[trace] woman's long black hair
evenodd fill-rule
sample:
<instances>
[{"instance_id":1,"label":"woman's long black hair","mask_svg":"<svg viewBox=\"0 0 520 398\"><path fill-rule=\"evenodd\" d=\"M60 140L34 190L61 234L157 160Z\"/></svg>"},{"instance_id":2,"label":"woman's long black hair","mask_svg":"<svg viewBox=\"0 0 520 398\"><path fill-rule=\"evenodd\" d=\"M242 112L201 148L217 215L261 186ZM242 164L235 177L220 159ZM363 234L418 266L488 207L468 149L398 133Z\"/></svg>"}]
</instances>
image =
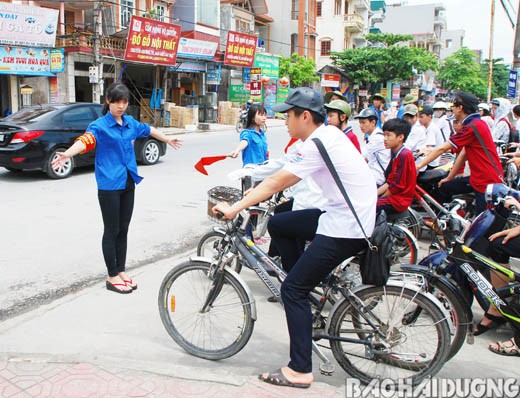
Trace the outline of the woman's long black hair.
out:
<instances>
[{"instance_id":1,"label":"woman's long black hair","mask_svg":"<svg viewBox=\"0 0 520 398\"><path fill-rule=\"evenodd\" d=\"M247 128L254 128L255 124L254 120L257 113L264 114L266 114L266 110L263 105L259 104L251 104L248 111L247 118L247 125L246 123Z\"/></svg>"},{"instance_id":2,"label":"woman's long black hair","mask_svg":"<svg viewBox=\"0 0 520 398\"><path fill-rule=\"evenodd\" d=\"M106 95L106 100L110 102L117 102L123 100L129 101L130 93L128 88L123 83L115 82L110 85L107 90ZM108 112L109 108L109 102L104 102L102 110L102 114L104 115Z\"/></svg>"}]
</instances>

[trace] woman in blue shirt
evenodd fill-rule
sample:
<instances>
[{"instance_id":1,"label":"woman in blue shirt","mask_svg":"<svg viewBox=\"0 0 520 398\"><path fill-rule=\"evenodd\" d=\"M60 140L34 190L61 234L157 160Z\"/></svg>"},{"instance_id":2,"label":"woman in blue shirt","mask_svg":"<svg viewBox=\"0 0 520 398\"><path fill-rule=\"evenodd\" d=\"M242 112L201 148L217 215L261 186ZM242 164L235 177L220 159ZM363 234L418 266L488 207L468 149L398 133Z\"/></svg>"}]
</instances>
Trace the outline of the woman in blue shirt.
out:
<instances>
[{"instance_id":1,"label":"woman in blue shirt","mask_svg":"<svg viewBox=\"0 0 520 398\"><path fill-rule=\"evenodd\" d=\"M134 187L143 179L138 174L133 142L138 138L151 136L168 144L176 150L181 146L181 140L167 136L158 130L145 123L139 123L131 116L125 114L128 104L130 94L128 88L123 83L114 83L107 88L106 101L103 107L103 116L91 123L84 134L78 138L74 144L64 152L58 152L57 157L53 162L53 168L63 165L66 160L78 154L88 152L96 147L95 162L95 173L98 189L98 198L101 209L104 227L104 232L102 242L102 250L108 273L106 284L107 289L119 293L125 294L130 293L137 288L137 284L126 274L125 269L127 246L127 236L134 205Z\"/></svg>"},{"instance_id":2,"label":"woman in blue shirt","mask_svg":"<svg viewBox=\"0 0 520 398\"><path fill-rule=\"evenodd\" d=\"M264 130L261 128L265 125L266 117L266 110L262 105L256 104L252 104L249 108L247 118L247 128L242 131L240 135L240 142L234 151L230 153L230 157L235 158L242 152L243 165L250 164L259 164L265 162L268 158L268 149L267 142Z\"/></svg>"}]
</instances>

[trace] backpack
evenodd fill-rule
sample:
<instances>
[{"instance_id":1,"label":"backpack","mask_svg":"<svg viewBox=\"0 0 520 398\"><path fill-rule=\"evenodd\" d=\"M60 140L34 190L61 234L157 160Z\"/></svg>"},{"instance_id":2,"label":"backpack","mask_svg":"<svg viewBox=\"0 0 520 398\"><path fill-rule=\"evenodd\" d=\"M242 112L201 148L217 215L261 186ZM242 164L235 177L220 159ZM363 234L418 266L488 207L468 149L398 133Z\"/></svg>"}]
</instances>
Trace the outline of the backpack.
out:
<instances>
[{"instance_id":1,"label":"backpack","mask_svg":"<svg viewBox=\"0 0 520 398\"><path fill-rule=\"evenodd\" d=\"M512 126L509 120L505 117L504 117L499 120L500 121L505 121L509 128L509 133L510 131L508 143L506 144L517 143L519 142L519 133L516 128L517 127Z\"/></svg>"}]
</instances>

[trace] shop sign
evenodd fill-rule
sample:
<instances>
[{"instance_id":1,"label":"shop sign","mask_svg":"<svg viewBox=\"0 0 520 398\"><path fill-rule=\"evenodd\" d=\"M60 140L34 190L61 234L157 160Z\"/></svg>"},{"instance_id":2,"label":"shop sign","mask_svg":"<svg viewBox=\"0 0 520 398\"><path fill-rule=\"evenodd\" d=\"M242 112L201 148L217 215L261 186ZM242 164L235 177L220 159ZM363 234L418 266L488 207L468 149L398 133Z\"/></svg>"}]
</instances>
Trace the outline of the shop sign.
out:
<instances>
[{"instance_id":1,"label":"shop sign","mask_svg":"<svg viewBox=\"0 0 520 398\"><path fill-rule=\"evenodd\" d=\"M56 77L50 77L49 80L50 101L51 104L55 104L60 102L59 99L59 89L58 78Z\"/></svg>"},{"instance_id":2,"label":"shop sign","mask_svg":"<svg viewBox=\"0 0 520 398\"><path fill-rule=\"evenodd\" d=\"M267 76L273 79L278 79L279 75L279 61L280 57L261 53L257 53L255 56L254 67L261 68L262 70L262 75Z\"/></svg>"},{"instance_id":3,"label":"shop sign","mask_svg":"<svg viewBox=\"0 0 520 398\"><path fill-rule=\"evenodd\" d=\"M418 98L419 96L419 88L414 88L410 89L410 94L411 94L416 97Z\"/></svg>"},{"instance_id":4,"label":"shop sign","mask_svg":"<svg viewBox=\"0 0 520 398\"><path fill-rule=\"evenodd\" d=\"M253 65L257 43L257 37L233 31L228 31L226 50L224 61L224 64L233 66L252 67Z\"/></svg>"},{"instance_id":5,"label":"shop sign","mask_svg":"<svg viewBox=\"0 0 520 398\"><path fill-rule=\"evenodd\" d=\"M209 84L216 85L220 84L221 80L221 65L219 64L211 64L211 63L207 65L206 84L211 85Z\"/></svg>"},{"instance_id":6,"label":"shop sign","mask_svg":"<svg viewBox=\"0 0 520 398\"><path fill-rule=\"evenodd\" d=\"M276 103L277 97L277 86L276 82L271 82L273 83L268 83L264 85L264 97L263 101L267 116L271 117L274 116L274 112L272 109L272 105L273 107Z\"/></svg>"},{"instance_id":7,"label":"shop sign","mask_svg":"<svg viewBox=\"0 0 520 398\"><path fill-rule=\"evenodd\" d=\"M359 96L366 97L368 96L368 90L364 89L360 89L358 93Z\"/></svg>"},{"instance_id":8,"label":"shop sign","mask_svg":"<svg viewBox=\"0 0 520 398\"><path fill-rule=\"evenodd\" d=\"M54 47L55 45L57 24L59 11L52 9L4 2L0 2L0 44L19 46L38 47Z\"/></svg>"},{"instance_id":9,"label":"shop sign","mask_svg":"<svg viewBox=\"0 0 520 398\"><path fill-rule=\"evenodd\" d=\"M204 62L192 61L187 61L183 60L178 63L181 65L174 67L169 67L168 70L170 70L178 72L184 72L205 73L206 71L206 63Z\"/></svg>"},{"instance_id":10,"label":"shop sign","mask_svg":"<svg viewBox=\"0 0 520 398\"><path fill-rule=\"evenodd\" d=\"M509 73L508 85L507 92L507 97L510 98L515 98L516 96L516 92L517 82L518 72L514 70L510 70Z\"/></svg>"},{"instance_id":11,"label":"shop sign","mask_svg":"<svg viewBox=\"0 0 520 398\"><path fill-rule=\"evenodd\" d=\"M401 88L400 84L393 84L392 87L392 100L394 101L398 101L400 98L400 94Z\"/></svg>"},{"instance_id":12,"label":"shop sign","mask_svg":"<svg viewBox=\"0 0 520 398\"><path fill-rule=\"evenodd\" d=\"M253 99L255 101L259 99L261 100L262 94L262 83L258 81L252 81L250 84L250 94Z\"/></svg>"},{"instance_id":13,"label":"shop sign","mask_svg":"<svg viewBox=\"0 0 520 398\"><path fill-rule=\"evenodd\" d=\"M244 67L242 70L242 81L245 83L250 83L251 81L251 68Z\"/></svg>"},{"instance_id":14,"label":"shop sign","mask_svg":"<svg viewBox=\"0 0 520 398\"><path fill-rule=\"evenodd\" d=\"M0 46L0 74L5 74L41 76L54 76L54 74L50 73L50 49L46 48L12 47L10 46Z\"/></svg>"},{"instance_id":15,"label":"shop sign","mask_svg":"<svg viewBox=\"0 0 520 398\"><path fill-rule=\"evenodd\" d=\"M213 59L217 49L218 43L216 42L205 41L186 38L182 37L184 38L180 38L178 51L177 54L180 57L190 58L207 59Z\"/></svg>"},{"instance_id":16,"label":"shop sign","mask_svg":"<svg viewBox=\"0 0 520 398\"><path fill-rule=\"evenodd\" d=\"M251 81L260 81L261 79L262 73L262 69L260 68L251 68L250 71L250 77Z\"/></svg>"},{"instance_id":17,"label":"shop sign","mask_svg":"<svg viewBox=\"0 0 520 398\"><path fill-rule=\"evenodd\" d=\"M125 55L125 60L146 63L164 65L170 66L176 64L177 51L180 35L181 28L180 26L149 19L135 16L132 16L130 23Z\"/></svg>"},{"instance_id":18,"label":"shop sign","mask_svg":"<svg viewBox=\"0 0 520 398\"><path fill-rule=\"evenodd\" d=\"M322 77L321 82L321 86L324 87L339 87L340 83L340 75L332 74L323 74Z\"/></svg>"},{"instance_id":19,"label":"shop sign","mask_svg":"<svg viewBox=\"0 0 520 398\"><path fill-rule=\"evenodd\" d=\"M237 84L239 85L230 85L229 88L228 99L232 102L244 103L248 101L250 96L250 94L248 90L247 92L242 84Z\"/></svg>"},{"instance_id":20,"label":"shop sign","mask_svg":"<svg viewBox=\"0 0 520 398\"><path fill-rule=\"evenodd\" d=\"M55 73L64 72L65 62L64 48L56 48L50 50L50 71Z\"/></svg>"},{"instance_id":21,"label":"shop sign","mask_svg":"<svg viewBox=\"0 0 520 398\"><path fill-rule=\"evenodd\" d=\"M384 96L382 97L386 99L388 96L388 90L386 87L381 89L381 95Z\"/></svg>"},{"instance_id":22,"label":"shop sign","mask_svg":"<svg viewBox=\"0 0 520 398\"><path fill-rule=\"evenodd\" d=\"M289 91L289 87L280 87L280 85L277 89L276 99L276 103L281 103L285 102L286 98L288 97Z\"/></svg>"}]
</instances>

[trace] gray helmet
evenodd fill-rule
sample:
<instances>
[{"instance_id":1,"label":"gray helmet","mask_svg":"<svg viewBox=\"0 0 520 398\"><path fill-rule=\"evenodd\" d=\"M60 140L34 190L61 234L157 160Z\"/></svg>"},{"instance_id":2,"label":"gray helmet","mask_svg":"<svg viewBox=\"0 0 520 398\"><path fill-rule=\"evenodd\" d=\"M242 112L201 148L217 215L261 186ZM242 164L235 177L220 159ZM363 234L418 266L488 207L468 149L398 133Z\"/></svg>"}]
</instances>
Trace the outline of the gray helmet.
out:
<instances>
[{"instance_id":1,"label":"gray helmet","mask_svg":"<svg viewBox=\"0 0 520 398\"><path fill-rule=\"evenodd\" d=\"M376 113L373 109L369 108L364 108L356 117L355 115L355 119L370 119L377 120L378 118Z\"/></svg>"}]
</instances>

